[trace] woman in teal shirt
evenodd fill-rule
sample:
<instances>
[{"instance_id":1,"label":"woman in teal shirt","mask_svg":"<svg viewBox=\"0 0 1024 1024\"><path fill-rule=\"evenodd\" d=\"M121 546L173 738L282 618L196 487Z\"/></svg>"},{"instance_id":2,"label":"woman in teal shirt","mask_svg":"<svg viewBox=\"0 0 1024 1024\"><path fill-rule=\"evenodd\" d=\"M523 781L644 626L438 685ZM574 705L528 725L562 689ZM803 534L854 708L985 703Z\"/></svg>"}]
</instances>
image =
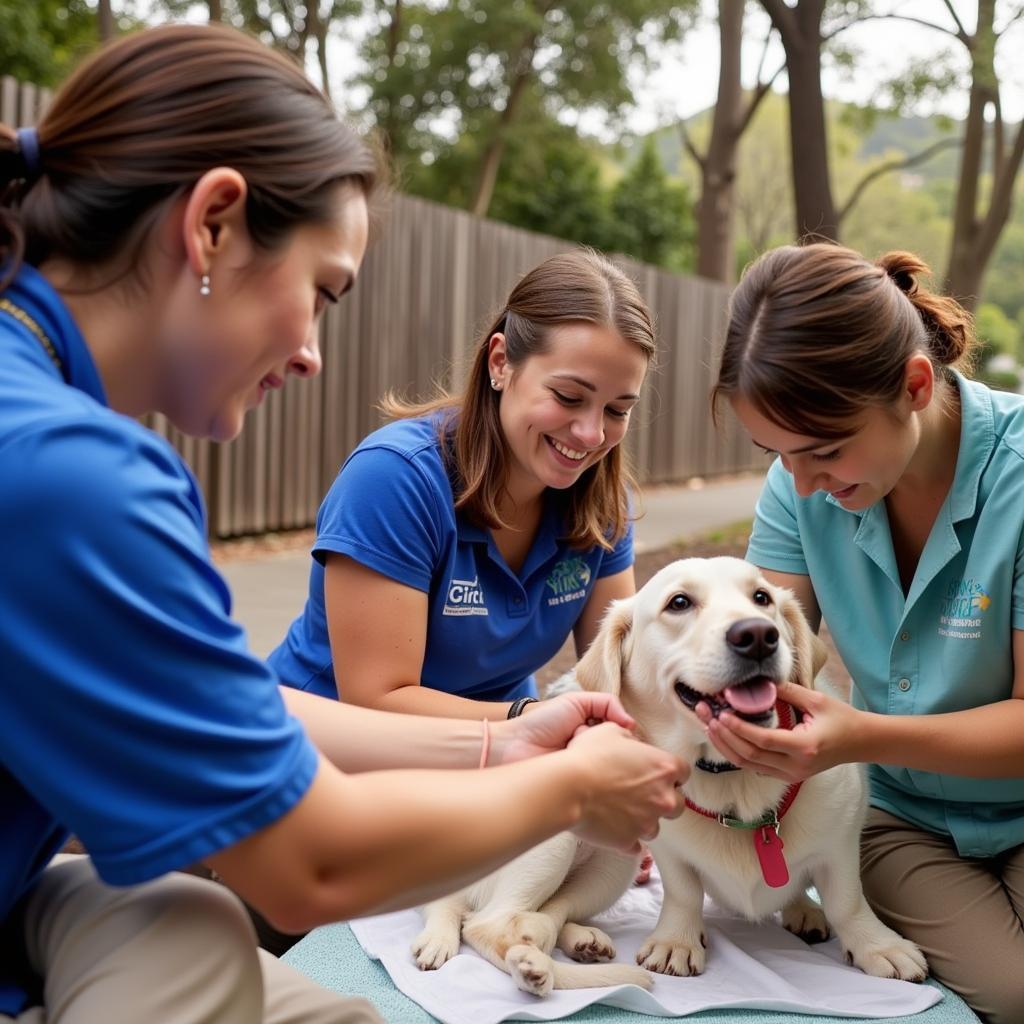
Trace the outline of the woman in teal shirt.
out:
<instances>
[{"instance_id":1,"label":"woman in teal shirt","mask_svg":"<svg viewBox=\"0 0 1024 1024\"><path fill-rule=\"evenodd\" d=\"M779 693L803 712L803 723L789 733L761 730L729 714L706 720L709 737L731 762L794 781L844 762L870 763L871 806L861 845L866 892L882 918L923 947L935 976L962 995L987 1022L1024 1021L1024 931L1024 539L1024 397L994 392L958 372L970 365L974 341L970 316L954 300L926 292L915 281L928 267L909 253L890 253L875 263L839 246L817 244L770 251L748 269L733 298L714 402L728 401L754 442L778 456L761 495L747 557L772 581L795 590L815 628L824 617L853 681L852 704L784 684Z\"/></svg>"}]
</instances>

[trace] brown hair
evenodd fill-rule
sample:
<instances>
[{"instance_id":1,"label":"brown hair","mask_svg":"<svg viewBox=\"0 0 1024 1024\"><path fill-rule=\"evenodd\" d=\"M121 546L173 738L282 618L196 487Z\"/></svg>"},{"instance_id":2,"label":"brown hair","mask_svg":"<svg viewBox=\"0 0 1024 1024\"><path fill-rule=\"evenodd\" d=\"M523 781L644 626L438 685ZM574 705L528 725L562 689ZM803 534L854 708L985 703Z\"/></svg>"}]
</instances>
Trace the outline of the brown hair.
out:
<instances>
[{"instance_id":1,"label":"brown hair","mask_svg":"<svg viewBox=\"0 0 1024 1024\"><path fill-rule=\"evenodd\" d=\"M587 323L615 329L625 340L638 346L650 360L655 354L655 334L652 318L633 281L606 258L589 248L550 257L517 282L503 308L479 339L464 391L458 396L444 392L432 401L409 404L389 392L380 404L384 412L397 418L441 413L440 428L450 472L455 476L456 507L489 528L500 528L499 500L508 480L510 453L499 419L499 393L490 387L488 367L489 341L494 333L504 333L508 361L514 370L532 356L548 352L553 328L572 323ZM636 484L621 443L610 450L569 489L565 536L574 547L610 547L624 535L630 518L629 493Z\"/></svg>"},{"instance_id":2,"label":"brown hair","mask_svg":"<svg viewBox=\"0 0 1024 1024\"><path fill-rule=\"evenodd\" d=\"M849 433L850 422L868 406L887 406L898 398L908 357L919 351L928 355L935 367L970 368L975 341L971 315L954 300L924 290L915 279L930 270L920 258L908 252L890 252L873 263L852 249L818 242L804 246L785 246L769 251L748 267L732 296L725 343L711 400L716 419L720 399L744 398L776 424L795 433L831 441Z\"/></svg>"},{"instance_id":3,"label":"brown hair","mask_svg":"<svg viewBox=\"0 0 1024 1024\"><path fill-rule=\"evenodd\" d=\"M95 52L63 85L37 128L39 147L38 167L21 152L15 131L0 124L0 263L6 264L0 290L8 284L23 259L33 265L54 257L85 265L103 265L116 258L133 268L146 237L167 202L190 189L205 172L217 166L233 167L248 183L246 214L251 237L262 249L273 249L298 225L328 220L334 185L351 181L369 199L378 183L381 166L374 149L339 119L329 102L289 59L228 26L168 25L125 36Z\"/></svg>"}]
</instances>

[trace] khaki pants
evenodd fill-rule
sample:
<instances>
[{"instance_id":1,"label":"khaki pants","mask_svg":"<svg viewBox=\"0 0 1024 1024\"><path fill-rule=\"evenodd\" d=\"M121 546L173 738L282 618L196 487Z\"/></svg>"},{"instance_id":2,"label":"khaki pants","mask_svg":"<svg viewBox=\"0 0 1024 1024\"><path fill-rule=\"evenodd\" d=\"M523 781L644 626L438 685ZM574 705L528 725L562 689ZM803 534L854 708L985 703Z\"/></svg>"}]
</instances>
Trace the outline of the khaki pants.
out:
<instances>
[{"instance_id":1,"label":"khaki pants","mask_svg":"<svg viewBox=\"0 0 1024 1024\"><path fill-rule=\"evenodd\" d=\"M44 1006L32 1007L14 1019L0 1014L0 1023L15 1020L20 1024L271 1024L383 1024L382 1019L364 999L347 998L328 991L257 947L251 924L240 900L221 885L185 874L172 874L146 885L123 889L108 887L98 879L87 857L60 855L46 871L25 905L21 921L28 979L41 983Z\"/></svg>"},{"instance_id":2,"label":"khaki pants","mask_svg":"<svg viewBox=\"0 0 1024 1024\"><path fill-rule=\"evenodd\" d=\"M928 959L932 975L962 997L982 1019L990 1024L1022 1024L1024 1020L1024 847L1016 847L989 859L961 858L952 840L920 829L882 810L871 808L862 836L861 865L865 894L882 921L919 945Z\"/></svg>"}]
</instances>

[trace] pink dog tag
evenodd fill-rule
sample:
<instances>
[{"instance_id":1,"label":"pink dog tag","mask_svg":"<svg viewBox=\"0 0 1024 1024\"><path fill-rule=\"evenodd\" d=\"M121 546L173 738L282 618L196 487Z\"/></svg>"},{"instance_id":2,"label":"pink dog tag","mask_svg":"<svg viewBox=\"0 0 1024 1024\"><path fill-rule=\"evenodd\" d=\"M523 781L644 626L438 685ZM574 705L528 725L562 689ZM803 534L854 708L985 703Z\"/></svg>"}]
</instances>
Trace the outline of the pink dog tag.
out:
<instances>
[{"instance_id":1,"label":"pink dog tag","mask_svg":"<svg viewBox=\"0 0 1024 1024\"><path fill-rule=\"evenodd\" d=\"M776 829L771 826L762 826L755 834L755 849L765 883L770 887L776 888L784 886L789 882L790 878L783 852L783 843Z\"/></svg>"}]
</instances>

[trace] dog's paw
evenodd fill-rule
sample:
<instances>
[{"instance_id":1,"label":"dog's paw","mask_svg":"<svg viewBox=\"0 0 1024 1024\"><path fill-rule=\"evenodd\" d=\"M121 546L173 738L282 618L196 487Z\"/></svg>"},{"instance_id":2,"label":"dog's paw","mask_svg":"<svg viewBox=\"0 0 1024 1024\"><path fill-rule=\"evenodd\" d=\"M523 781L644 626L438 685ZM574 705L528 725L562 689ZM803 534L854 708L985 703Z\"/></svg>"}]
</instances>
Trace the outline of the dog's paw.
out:
<instances>
[{"instance_id":1,"label":"dog's paw","mask_svg":"<svg viewBox=\"0 0 1024 1024\"><path fill-rule=\"evenodd\" d=\"M586 963L603 962L613 960L615 956L613 940L598 928L570 922L564 925L558 936L558 948L575 961Z\"/></svg>"},{"instance_id":2,"label":"dog's paw","mask_svg":"<svg viewBox=\"0 0 1024 1024\"><path fill-rule=\"evenodd\" d=\"M508 951L505 958L507 970L518 988L523 991L536 996L548 996L552 990L554 982L554 974L553 963L550 956L533 946L523 944L512 946Z\"/></svg>"},{"instance_id":3,"label":"dog's paw","mask_svg":"<svg viewBox=\"0 0 1024 1024\"><path fill-rule=\"evenodd\" d=\"M556 923L547 915L539 912L522 911L514 914L510 920L507 935L508 946L531 945L547 953L554 948L558 935Z\"/></svg>"},{"instance_id":4,"label":"dog's paw","mask_svg":"<svg viewBox=\"0 0 1024 1024\"><path fill-rule=\"evenodd\" d=\"M782 914L782 924L786 929L809 943L822 943L830 937L831 931L826 917L821 907L809 899L795 901L784 908Z\"/></svg>"},{"instance_id":5,"label":"dog's paw","mask_svg":"<svg viewBox=\"0 0 1024 1024\"><path fill-rule=\"evenodd\" d=\"M702 975L706 962L706 937L702 932L697 943L689 943L677 938L672 941L663 941L654 936L649 937L638 951L636 960L639 965L653 972L680 977Z\"/></svg>"},{"instance_id":6,"label":"dog's paw","mask_svg":"<svg viewBox=\"0 0 1024 1024\"><path fill-rule=\"evenodd\" d=\"M846 949L847 960L866 973L877 977L898 979L913 982L922 982L928 974L928 966L925 957L916 945L885 927L881 934L869 936L862 942L848 945Z\"/></svg>"},{"instance_id":7,"label":"dog's paw","mask_svg":"<svg viewBox=\"0 0 1024 1024\"><path fill-rule=\"evenodd\" d=\"M435 970L440 968L458 953L460 945L460 939L457 932L453 935L441 932L425 930L412 943L412 951L417 967L421 970Z\"/></svg>"}]
</instances>

